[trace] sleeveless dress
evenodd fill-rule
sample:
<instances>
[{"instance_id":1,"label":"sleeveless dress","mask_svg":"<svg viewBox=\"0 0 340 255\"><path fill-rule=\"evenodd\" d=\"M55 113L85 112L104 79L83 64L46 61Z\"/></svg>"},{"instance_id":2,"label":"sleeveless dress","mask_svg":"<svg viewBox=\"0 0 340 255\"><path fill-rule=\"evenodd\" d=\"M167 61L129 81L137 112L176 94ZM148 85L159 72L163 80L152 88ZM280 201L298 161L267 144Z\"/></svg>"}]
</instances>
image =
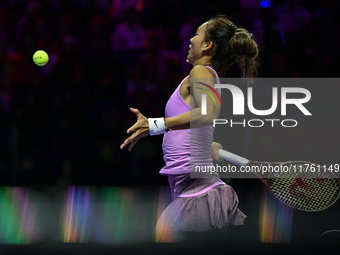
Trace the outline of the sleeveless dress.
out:
<instances>
[{"instance_id":1,"label":"sleeveless dress","mask_svg":"<svg viewBox=\"0 0 340 255\"><path fill-rule=\"evenodd\" d=\"M168 180L171 188L172 201L160 216L156 226L156 237L170 235L176 231L191 231L198 232L216 230L226 230L229 225L242 225L246 216L238 208L238 198L232 187L228 185L220 179L217 173L212 174L208 173L202 178L190 178L190 171L193 171L195 165L204 166L212 166L211 149L214 129L212 125L199 128L171 131L164 134L163 143L163 150L165 165L159 173L168 176ZM182 114L193 109L183 99L180 94L180 89L187 76L182 81L177 88L168 101L165 112L165 117L168 118ZM214 71L216 78L216 82L220 83L217 73L211 67L205 66Z\"/></svg>"}]
</instances>

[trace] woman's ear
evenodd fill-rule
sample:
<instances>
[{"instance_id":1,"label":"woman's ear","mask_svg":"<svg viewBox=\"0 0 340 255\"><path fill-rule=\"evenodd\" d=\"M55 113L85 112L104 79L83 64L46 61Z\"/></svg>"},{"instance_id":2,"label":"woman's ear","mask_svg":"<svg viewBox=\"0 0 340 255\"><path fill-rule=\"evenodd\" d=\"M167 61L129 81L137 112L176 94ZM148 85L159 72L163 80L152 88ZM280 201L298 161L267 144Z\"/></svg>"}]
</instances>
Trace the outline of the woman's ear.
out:
<instances>
[{"instance_id":1,"label":"woman's ear","mask_svg":"<svg viewBox=\"0 0 340 255\"><path fill-rule=\"evenodd\" d=\"M211 41L207 42L205 44L204 50L208 50L213 48L214 43Z\"/></svg>"}]
</instances>

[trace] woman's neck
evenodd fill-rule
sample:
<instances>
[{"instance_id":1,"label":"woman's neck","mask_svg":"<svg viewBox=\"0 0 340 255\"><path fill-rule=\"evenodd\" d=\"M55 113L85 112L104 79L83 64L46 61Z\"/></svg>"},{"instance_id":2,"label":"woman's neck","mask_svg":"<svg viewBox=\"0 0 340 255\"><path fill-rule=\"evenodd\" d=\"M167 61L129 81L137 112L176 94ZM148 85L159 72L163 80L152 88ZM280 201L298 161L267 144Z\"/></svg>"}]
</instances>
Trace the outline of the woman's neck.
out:
<instances>
[{"instance_id":1,"label":"woman's neck","mask_svg":"<svg viewBox=\"0 0 340 255\"><path fill-rule=\"evenodd\" d=\"M211 56L207 55L202 56L201 58L194 62L193 66L200 65L208 66L206 65L212 66Z\"/></svg>"}]
</instances>

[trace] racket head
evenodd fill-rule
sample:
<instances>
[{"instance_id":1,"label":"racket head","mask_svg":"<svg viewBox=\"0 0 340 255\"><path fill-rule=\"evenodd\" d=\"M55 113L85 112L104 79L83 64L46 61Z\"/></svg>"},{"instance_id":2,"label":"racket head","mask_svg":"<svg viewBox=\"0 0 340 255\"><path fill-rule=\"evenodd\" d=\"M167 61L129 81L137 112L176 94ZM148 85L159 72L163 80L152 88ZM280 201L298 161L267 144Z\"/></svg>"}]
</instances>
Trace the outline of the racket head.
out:
<instances>
[{"instance_id":1,"label":"racket head","mask_svg":"<svg viewBox=\"0 0 340 255\"><path fill-rule=\"evenodd\" d=\"M287 162L277 165L279 171L270 173L267 180L267 186L272 194L275 198L289 207L302 211L313 212L321 211L327 209L335 203L339 197L340 185L339 181L335 174L320 165L309 162L301 161L295 161L291 162ZM288 172L283 171L284 169L289 170Z\"/></svg>"}]
</instances>

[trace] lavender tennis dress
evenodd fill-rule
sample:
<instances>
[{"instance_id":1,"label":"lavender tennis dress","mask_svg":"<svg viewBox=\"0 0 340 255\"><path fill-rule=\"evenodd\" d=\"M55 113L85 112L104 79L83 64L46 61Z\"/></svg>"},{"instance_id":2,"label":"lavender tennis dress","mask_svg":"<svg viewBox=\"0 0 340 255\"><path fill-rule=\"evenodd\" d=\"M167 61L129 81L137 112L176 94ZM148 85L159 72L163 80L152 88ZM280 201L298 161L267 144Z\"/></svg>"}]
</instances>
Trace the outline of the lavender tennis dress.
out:
<instances>
[{"instance_id":1,"label":"lavender tennis dress","mask_svg":"<svg viewBox=\"0 0 340 255\"><path fill-rule=\"evenodd\" d=\"M242 225L246 216L238 208L238 197L232 187L220 180L218 174L206 174L205 178L190 178L190 173L196 165L202 166L203 165L212 166L211 149L213 138L213 125L200 128L170 131L164 134L163 145L164 160L166 165L159 173L163 175L167 175L171 190L173 200L161 215L157 223L156 230L159 233L179 230L180 231L193 231L197 232L214 230L219 229L226 230L229 225ZM180 88L187 76L180 84L170 98L166 106L165 114L166 118L177 116L193 109L183 99L180 94ZM217 73L210 67L206 66L215 72L217 79L217 83L220 83Z\"/></svg>"}]
</instances>

